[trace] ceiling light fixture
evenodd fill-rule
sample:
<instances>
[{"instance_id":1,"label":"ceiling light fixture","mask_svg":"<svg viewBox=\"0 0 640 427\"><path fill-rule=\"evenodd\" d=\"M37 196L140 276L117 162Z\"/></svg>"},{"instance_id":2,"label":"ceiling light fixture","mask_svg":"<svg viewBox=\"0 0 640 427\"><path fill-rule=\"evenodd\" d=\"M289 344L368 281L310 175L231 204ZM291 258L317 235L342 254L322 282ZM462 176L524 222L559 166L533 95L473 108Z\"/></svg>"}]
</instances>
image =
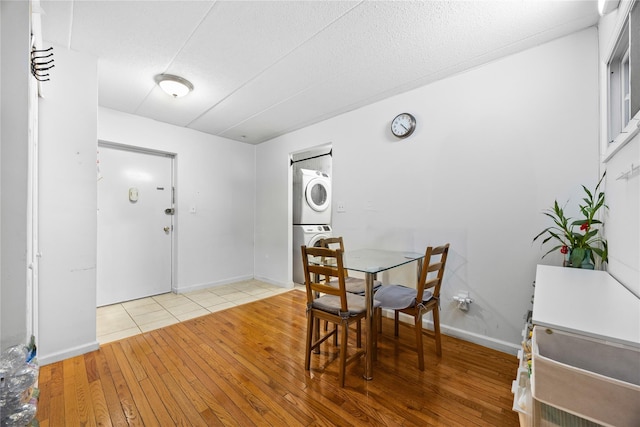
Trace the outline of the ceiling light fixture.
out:
<instances>
[{"instance_id":1,"label":"ceiling light fixture","mask_svg":"<svg viewBox=\"0 0 640 427\"><path fill-rule=\"evenodd\" d=\"M181 77L169 74L160 74L155 77L156 82L164 92L176 98L184 96L194 89L193 85L187 80Z\"/></svg>"}]
</instances>

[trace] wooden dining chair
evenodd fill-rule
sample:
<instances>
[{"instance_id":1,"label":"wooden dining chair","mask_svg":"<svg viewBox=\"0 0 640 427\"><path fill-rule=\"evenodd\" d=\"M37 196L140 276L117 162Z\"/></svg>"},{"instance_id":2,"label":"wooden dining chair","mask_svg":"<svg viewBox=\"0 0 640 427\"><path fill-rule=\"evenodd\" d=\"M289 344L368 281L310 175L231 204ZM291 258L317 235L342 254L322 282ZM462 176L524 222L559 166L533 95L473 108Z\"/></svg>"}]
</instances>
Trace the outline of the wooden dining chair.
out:
<instances>
[{"instance_id":1,"label":"wooden dining chair","mask_svg":"<svg viewBox=\"0 0 640 427\"><path fill-rule=\"evenodd\" d=\"M347 269L344 269L344 279L346 292L364 296L366 296L366 279L349 276ZM345 250L343 236L334 236L318 240L318 246L333 249L339 249L344 253ZM336 278L324 281L331 286L337 287L338 283ZM378 280L374 280L373 287L374 293L382 284L382 282ZM358 336L359 338L361 331L360 333L361 323L356 324ZM337 344L338 337L336 333L334 340L335 346ZM328 322L325 322L324 329L328 330Z\"/></svg>"},{"instance_id":2,"label":"wooden dining chair","mask_svg":"<svg viewBox=\"0 0 640 427\"><path fill-rule=\"evenodd\" d=\"M346 291L350 293L361 295L365 295L365 290L366 284L365 279L353 277L349 276L348 272L345 268L344 272ZM318 241L318 246L333 249L339 249L344 253L345 250L343 236L337 236L322 239ZM382 282L378 280L374 280L373 287L373 291L377 290L382 284ZM335 279L327 283L334 286L338 283Z\"/></svg>"},{"instance_id":3,"label":"wooden dining chair","mask_svg":"<svg viewBox=\"0 0 640 427\"><path fill-rule=\"evenodd\" d=\"M422 334L427 335L435 339L436 347L436 353L440 358L442 354L439 315L440 294L449 247L448 242L445 246L430 247L426 249L423 265L416 289L400 285L384 285L375 293L375 298L380 304L377 315L381 317L381 308L394 309L394 336L399 336L399 314L404 313L413 317L416 337L416 348L418 356L418 365L420 370L424 370L424 356ZM424 314L432 311L433 317L433 331L423 329L422 319Z\"/></svg>"},{"instance_id":4,"label":"wooden dining chair","mask_svg":"<svg viewBox=\"0 0 640 427\"><path fill-rule=\"evenodd\" d=\"M346 292L342 254L340 249L333 250L326 248L301 246L307 301L307 329L305 351L305 369L310 371L311 353L330 337L340 334L339 369L339 383L344 388L346 366L360 358L366 352L362 348L360 334L361 327L357 327L357 350L348 356L348 338L349 326L354 323L358 324L367 317L366 308L366 301L364 297ZM330 322L338 326L328 331L320 332L319 320ZM339 286L330 286L317 278L335 279Z\"/></svg>"}]
</instances>

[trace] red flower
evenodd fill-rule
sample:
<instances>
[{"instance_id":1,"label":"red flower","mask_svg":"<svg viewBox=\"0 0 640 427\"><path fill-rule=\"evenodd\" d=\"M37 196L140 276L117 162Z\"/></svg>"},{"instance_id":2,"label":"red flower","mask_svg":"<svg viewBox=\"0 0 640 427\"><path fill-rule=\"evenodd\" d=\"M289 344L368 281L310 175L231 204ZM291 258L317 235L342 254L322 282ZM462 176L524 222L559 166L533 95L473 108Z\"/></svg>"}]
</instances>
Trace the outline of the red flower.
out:
<instances>
[{"instance_id":1,"label":"red flower","mask_svg":"<svg viewBox=\"0 0 640 427\"><path fill-rule=\"evenodd\" d=\"M562 246L560 250L561 253L563 254L567 254L568 252L568 247L566 246Z\"/></svg>"},{"instance_id":2,"label":"red flower","mask_svg":"<svg viewBox=\"0 0 640 427\"><path fill-rule=\"evenodd\" d=\"M590 229L589 228L589 224L586 222L584 223L580 226L580 230L582 231Z\"/></svg>"}]
</instances>

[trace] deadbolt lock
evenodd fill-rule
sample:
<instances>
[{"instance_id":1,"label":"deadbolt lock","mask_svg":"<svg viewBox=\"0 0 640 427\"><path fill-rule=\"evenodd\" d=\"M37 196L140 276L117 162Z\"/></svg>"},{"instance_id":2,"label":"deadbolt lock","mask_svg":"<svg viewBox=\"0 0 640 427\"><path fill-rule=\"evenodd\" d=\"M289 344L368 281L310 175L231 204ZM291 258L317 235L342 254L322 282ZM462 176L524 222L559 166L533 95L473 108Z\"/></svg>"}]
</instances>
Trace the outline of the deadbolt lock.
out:
<instances>
[{"instance_id":1,"label":"deadbolt lock","mask_svg":"<svg viewBox=\"0 0 640 427\"><path fill-rule=\"evenodd\" d=\"M175 209L173 208L168 208L164 210L165 214L170 215L174 215L175 211Z\"/></svg>"}]
</instances>

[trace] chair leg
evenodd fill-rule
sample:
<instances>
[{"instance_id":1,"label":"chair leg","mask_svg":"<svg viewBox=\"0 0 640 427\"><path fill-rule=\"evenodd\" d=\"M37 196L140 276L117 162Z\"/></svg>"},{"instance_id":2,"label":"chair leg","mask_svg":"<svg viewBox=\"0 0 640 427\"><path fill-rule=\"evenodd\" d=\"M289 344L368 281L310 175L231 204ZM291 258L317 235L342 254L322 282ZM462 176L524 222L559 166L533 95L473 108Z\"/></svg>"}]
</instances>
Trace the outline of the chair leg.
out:
<instances>
[{"instance_id":1,"label":"chair leg","mask_svg":"<svg viewBox=\"0 0 640 427\"><path fill-rule=\"evenodd\" d=\"M377 316L378 324L377 332L380 333L382 333L382 308L378 307L379 308L374 309L375 315Z\"/></svg>"},{"instance_id":2,"label":"chair leg","mask_svg":"<svg viewBox=\"0 0 640 427\"><path fill-rule=\"evenodd\" d=\"M433 317L434 329L434 333L436 344L436 352L437 356L441 357L442 355L441 342L441 337L439 319L439 310L437 306L432 309Z\"/></svg>"},{"instance_id":3,"label":"chair leg","mask_svg":"<svg viewBox=\"0 0 640 427\"><path fill-rule=\"evenodd\" d=\"M362 347L362 342L361 335L362 337L361 330L361 321L359 320L356 324L356 335L357 347L360 348Z\"/></svg>"},{"instance_id":4,"label":"chair leg","mask_svg":"<svg viewBox=\"0 0 640 427\"><path fill-rule=\"evenodd\" d=\"M399 335L399 313L398 311L394 311L394 336L398 337Z\"/></svg>"},{"instance_id":5,"label":"chair leg","mask_svg":"<svg viewBox=\"0 0 640 427\"><path fill-rule=\"evenodd\" d=\"M335 331L333 340L334 342L334 346L338 347L338 338L337 327L334 323L334 331ZM329 324L330 322L325 320L324 323L324 330L326 334L328 332Z\"/></svg>"},{"instance_id":6,"label":"chair leg","mask_svg":"<svg viewBox=\"0 0 640 427\"><path fill-rule=\"evenodd\" d=\"M416 336L416 348L418 356L418 365L420 370L424 372L424 355L422 333L422 313L415 313L414 319L415 319L414 325Z\"/></svg>"},{"instance_id":7,"label":"chair leg","mask_svg":"<svg viewBox=\"0 0 640 427\"><path fill-rule=\"evenodd\" d=\"M320 333L320 319L316 319L314 316L313 328L314 332L315 341L319 340L321 336ZM320 354L320 350L319 346L317 346L314 350L315 355L316 354Z\"/></svg>"},{"instance_id":8,"label":"chair leg","mask_svg":"<svg viewBox=\"0 0 640 427\"><path fill-rule=\"evenodd\" d=\"M340 355L339 380L341 387L344 387L345 382L346 366L347 355L348 331L349 327L348 322L344 321L343 322L340 327L341 331L341 340Z\"/></svg>"},{"instance_id":9,"label":"chair leg","mask_svg":"<svg viewBox=\"0 0 640 427\"><path fill-rule=\"evenodd\" d=\"M313 341L313 337L314 323L316 323L314 319L313 312L309 311L307 314L307 332L306 337L305 360L305 370L310 370L310 365L311 349Z\"/></svg>"}]
</instances>

